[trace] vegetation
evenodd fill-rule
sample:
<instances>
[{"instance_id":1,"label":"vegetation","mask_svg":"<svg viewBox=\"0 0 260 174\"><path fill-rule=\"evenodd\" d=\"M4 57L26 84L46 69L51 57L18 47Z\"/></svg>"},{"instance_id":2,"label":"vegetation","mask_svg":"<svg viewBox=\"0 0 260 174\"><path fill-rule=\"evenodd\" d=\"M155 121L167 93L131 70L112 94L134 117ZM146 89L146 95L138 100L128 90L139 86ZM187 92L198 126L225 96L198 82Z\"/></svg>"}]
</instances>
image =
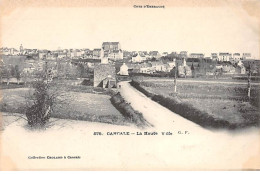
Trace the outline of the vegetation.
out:
<instances>
[{"instance_id":1,"label":"vegetation","mask_svg":"<svg viewBox=\"0 0 260 174\"><path fill-rule=\"evenodd\" d=\"M54 94L50 94L48 84L43 81L37 81L33 86L35 90L32 96L31 95L31 99L33 103L32 105L27 107L26 110L26 115L28 122L29 125L31 126L35 126L39 125L42 126L46 124L46 123L49 119L51 115L51 111L55 102L55 96Z\"/></svg>"},{"instance_id":2,"label":"vegetation","mask_svg":"<svg viewBox=\"0 0 260 174\"><path fill-rule=\"evenodd\" d=\"M140 82L136 81L132 81L131 84L133 86L137 89L142 92L153 100L157 102L176 113L204 127L221 128L227 128L231 129L244 127L249 126L259 126L259 113L258 109L250 104L247 97L247 91L246 87L244 88L231 86L221 85L218 86L210 84L211 85L203 84L197 85L189 83L186 84L182 83L178 83L178 94L173 92L173 82L169 82L163 81L159 82L153 81L145 82L147 81ZM239 96L234 95L239 91L243 93ZM254 89L255 94L260 90ZM233 96L230 96L230 93L233 93Z\"/></svg>"},{"instance_id":3,"label":"vegetation","mask_svg":"<svg viewBox=\"0 0 260 174\"><path fill-rule=\"evenodd\" d=\"M149 126L151 126L144 118L142 114L142 113L139 112L134 110L129 103L126 102L120 94L121 93L118 93L110 98L111 102L122 114L127 120L133 123L139 127L142 128Z\"/></svg>"}]
</instances>

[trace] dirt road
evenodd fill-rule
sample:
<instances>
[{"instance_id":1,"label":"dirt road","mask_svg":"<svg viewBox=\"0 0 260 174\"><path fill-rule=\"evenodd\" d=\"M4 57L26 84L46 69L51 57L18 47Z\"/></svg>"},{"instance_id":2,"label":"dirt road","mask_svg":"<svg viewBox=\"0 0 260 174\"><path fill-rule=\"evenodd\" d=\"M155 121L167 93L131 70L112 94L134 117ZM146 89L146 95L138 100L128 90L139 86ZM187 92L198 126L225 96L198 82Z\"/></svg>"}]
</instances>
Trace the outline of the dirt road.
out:
<instances>
[{"instance_id":1,"label":"dirt road","mask_svg":"<svg viewBox=\"0 0 260 174\"><path fill-rule=\"evenodd\" d=\"M134 88L127 82L121 82L120 85L121 85L120 92L123 97L130 103L134 109L142 113L147 121L153 125L157 129L165 129L163 128L172 129L188 129L192 131L197 131L208 132L208 130L204 129L198 125L176 114L157 103L153 101L140 92Z\"/></svg>"}]
</instances>

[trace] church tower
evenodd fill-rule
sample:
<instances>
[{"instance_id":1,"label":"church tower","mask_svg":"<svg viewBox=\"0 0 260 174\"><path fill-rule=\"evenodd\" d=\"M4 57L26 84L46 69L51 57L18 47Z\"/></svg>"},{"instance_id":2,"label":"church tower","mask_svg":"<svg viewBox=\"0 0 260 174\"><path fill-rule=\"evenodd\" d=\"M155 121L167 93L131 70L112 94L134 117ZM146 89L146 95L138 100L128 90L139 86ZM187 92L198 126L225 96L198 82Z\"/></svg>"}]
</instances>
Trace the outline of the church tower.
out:
<instances>
[{"instance_id":1,"label":"church tower","mask_svg":"<svg viewBox=\"0 0 260 174\"><path fill-rule=\"evenodd\" d=\"M23 51L23 47L21 43L20 48L20 53L24 52Z\"/></svg>"},{"instance_id":2,"label":"church tower","mask_svg":"<svg viewBox=\"0 0 260 174\"><path fill-rule=\"evenodd\" d=\"M100 53L101 60L101 64L108 64L108 57L105 57L104 52L104 47L102 47L101 50L101 55Z\"/></svg>"},{"instance_id":3,"label":"church tower","mask_svg":"<svg viewBox=\"0 0 260 174\"><path fill-rule=\"evenodd\" d=\"M186 66L186 60L187 59L183 58L183 66Z\"/></svg>"}]
</instances>

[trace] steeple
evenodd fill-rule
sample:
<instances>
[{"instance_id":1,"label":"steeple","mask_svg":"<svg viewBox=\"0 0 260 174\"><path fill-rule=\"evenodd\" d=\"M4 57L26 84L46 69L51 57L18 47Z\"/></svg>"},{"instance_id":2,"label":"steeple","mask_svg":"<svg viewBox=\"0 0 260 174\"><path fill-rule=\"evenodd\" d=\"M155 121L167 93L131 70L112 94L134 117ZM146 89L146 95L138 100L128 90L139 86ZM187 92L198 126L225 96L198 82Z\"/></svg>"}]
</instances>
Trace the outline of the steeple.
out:
<instances>
[{"instance_id":1,"label":"steeple","mask_svg":"<svg viewBox=\"0 0 260 174\"><path fill-rule=\"evenodd\" d=\"M186 60L187 59L183 58L183 66L186 66Z\"/></svg>"},{"instance_id":2,"label":"steeple","mask_svg":"<svg viewBox=\"0 0 260 174\"><path fill-rule=\"evenodd\" d=\"M23 50L23 47L21 43L20 47L20 51L22 54Z\"/></svg>"},{"instance_id":3,"label":"steeple","mask_svg":"<svg viewBox=\"0 0 260 174\"><path fill-rule=\"evenodd\" d=\"M101 57L101 64L108 64L108 57L105 57L104 52L104 48L102 45L100 57Z\"/></svg>"}]
</instances>

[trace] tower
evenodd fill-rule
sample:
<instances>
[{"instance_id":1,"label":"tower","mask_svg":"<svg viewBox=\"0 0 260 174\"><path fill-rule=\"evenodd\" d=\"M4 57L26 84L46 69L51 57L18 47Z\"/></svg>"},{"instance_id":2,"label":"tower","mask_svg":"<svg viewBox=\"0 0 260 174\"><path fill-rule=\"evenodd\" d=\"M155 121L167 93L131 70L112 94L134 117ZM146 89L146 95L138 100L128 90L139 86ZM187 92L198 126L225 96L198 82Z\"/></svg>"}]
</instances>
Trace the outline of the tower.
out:
<instances>
[{"instance_id":1,"label":"tower","mask_svg":"<svg viewBox=\"0 0 260 174\"><path fill-rule=\"evenodd\" d=\"M21 43L20 48L20 53L24 52L23 51L23 47Z\"/></svg>"},{"instance_id":2,"label":"tower","mask_svg":"<svg viewBox=\"0 0 260 174\"><path fill-rule=\"evenodd\" d=\"M102 47L101 50L101 55L100 53L101 60L101 64L108 64L108 56L107 58L104 54L104 47Z\"/></svg>"},{"instance_id":3,"label":"tower","mask_svg":"<svg viewBox=\"0 0 260 174\"><path fill-rule=\"evenodd\" d=\"M186 66L186 60L187 59L183 58L183 66Z\"/></svg>"}]
</instances>

